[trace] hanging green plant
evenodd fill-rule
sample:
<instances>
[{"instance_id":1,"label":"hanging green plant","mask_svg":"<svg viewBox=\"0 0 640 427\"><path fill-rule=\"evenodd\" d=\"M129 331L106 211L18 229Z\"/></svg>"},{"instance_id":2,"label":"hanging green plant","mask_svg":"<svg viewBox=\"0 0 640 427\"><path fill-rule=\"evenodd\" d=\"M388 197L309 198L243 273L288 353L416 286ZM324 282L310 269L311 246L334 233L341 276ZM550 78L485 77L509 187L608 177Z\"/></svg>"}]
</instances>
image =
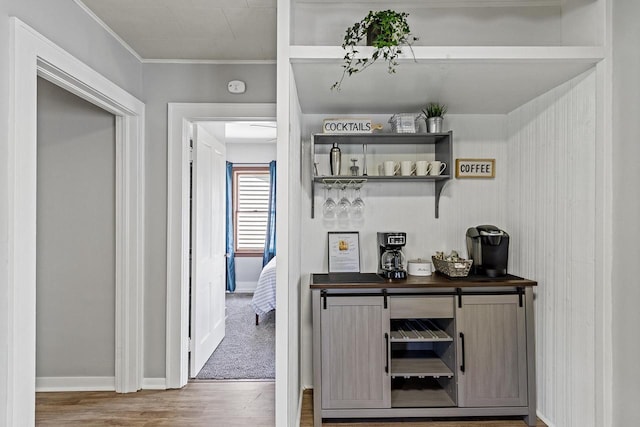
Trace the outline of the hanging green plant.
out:
<instances>
[{"instance_id":1,"label":"hanging green plant","mask_svg":"<svg viewBox=\"0 0 640 427\"><path fill-rule=\"evenodd\" d=\"M410 35L410 28L407 22L408 13L389 10L382 11L370 11L366 17L360 21L347 28L342 46L347 51L344 57L343 72L341 78L332 85L331 89L340 90L343 79L367 68L380 58L384 59L387 64L387 70L389 74L396 73L397 59L402 52L401 44L408 46L413 56L412 43L419 39ZM356 58L358 52L356 48L366 37L367 45L375 47L372 57Z\"/></svg>"}]
</instances>

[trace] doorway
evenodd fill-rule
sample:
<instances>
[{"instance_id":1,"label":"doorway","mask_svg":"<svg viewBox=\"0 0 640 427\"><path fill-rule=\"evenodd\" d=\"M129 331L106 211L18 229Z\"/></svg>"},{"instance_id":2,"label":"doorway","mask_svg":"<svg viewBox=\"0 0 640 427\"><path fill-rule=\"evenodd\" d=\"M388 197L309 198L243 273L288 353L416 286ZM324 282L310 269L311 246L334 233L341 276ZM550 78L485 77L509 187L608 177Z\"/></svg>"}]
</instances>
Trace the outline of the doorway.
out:
<instances>
[{"instance_id":1,"label":"doorway","mask_svg":"<svg viewBox=\"0 0 640 427\"><path fill-rule=\"evenodd\" d=\"M115 182L115 119L114 115L43 79L38 77L37 134L37 207L36 281L36 391L85 390L115 390Z\"/></svg>"},{"instance_id":2,"label":"doorway","mask_svg":"<svg viewBox=\"0 0 640 427\"><path fill-rule=\"evenodd\" d=\"M12 296L8 309L8 337L6 401L11 410L7 419L9 425L33 425L35 416L36 300L35 266L36 248L36 182L37 76L42 77L115 115L116 131L116 297L115 338L116 342L115 375L115 390L121 392L137 391L142 383L142 297L144 262L143 243L144 219L142 204L144 198L143 173L144 131L144 104L108 80L16 18L10 18L12 36L11 87L9 105L13 113L10 117L8 147L11 156L6 173L12 178L8 190L9 233L7 241L8 253L7 266L10 273L7 285L8 294Z\"/></svg>"},{"instance_id":3,"label":"doorway","mask_svg":"<svg viewBox=\"0 0 640 427\"><path fill-rule=\"evenodd\" d=\"M276 111L275 104L192 104L170 103L168 107L168 140L169 144L168 163L168 203L167 222L168 226L167 283L167 365L166 388L180 388L187 384L189 376L188 350L189 324L189 268L188 245L190 212L189 207L189 144L191 123L218 121L275 121Z\"/></svg>"},{"instance_id":4,"label":"doorway","mask_svg":"<svg viewBox=\"0 0 640 427\"><path fill-rule=\"evenodd\" d=\"M269 238L269 220L274 221L275 215L269 218L270 210L275 214L275 208L270 205L275 176L276 140L276 124L272 121L217 120L192 123L190 139L191 148L190 247L190 330L189 377L199 379L275 379L275 316L272 310L275 306L275 281L273 277L275 260L269 263L264 275L262 266L272 259L274 235ZM225 212L213 216L213 224L202 224L203 205L209 191L202 191L202 167L206 168L207 158L204 165L198 161L202 144L207 145L219 144L216 151L226 154L226 164L213 169L212 173L219 177L223 168L226 192L216 191L211 204ZM200 267L203 257L199 253L203 243L202 228L208 232L220 228L224 231L211 233L215 247L226 247L226 281L223 273L222 282L216 276L204 281ZM213 348L198 344L202 336L221 337ZM205 333L215 329L219 318L225 323L217 326L217 333ZM209 313L209 324L201 318L203 312ZM214 283L213 288L203 293L202 288L208 288L207 283ZM209 264L213 265L222 258L217 257ZM253 297L259 285L259 293Z\"/></svg>"}]
</instances>

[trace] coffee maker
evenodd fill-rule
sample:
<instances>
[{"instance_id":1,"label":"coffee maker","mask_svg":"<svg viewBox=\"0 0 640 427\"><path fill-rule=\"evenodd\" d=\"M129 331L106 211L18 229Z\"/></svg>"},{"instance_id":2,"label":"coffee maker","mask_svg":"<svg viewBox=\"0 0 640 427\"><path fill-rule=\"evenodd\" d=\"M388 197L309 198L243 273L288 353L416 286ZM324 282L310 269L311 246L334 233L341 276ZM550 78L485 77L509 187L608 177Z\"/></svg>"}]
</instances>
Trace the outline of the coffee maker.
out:
<instances>
[{"instance_id":1,"label":"coffee maker","mask_svg":"<svg viewBox=\"0 0 640 427\"><path fill-rule=\"evenodd\" d=\"M379 248L379 263L378 274L384 278L389 279L406 279L407 276L405 258L404 254L402 250L406 243L406 233L402 232L378 232L377 237Z\"/></svg>"},{"instance_id":2,"label":"coffee maker","mask_svg":"<svg viewBox=\"0 0 640 427\"><path fill-rule=\"evenodd\" d=\"M504 231L492 225L481 225L476 227L472 227L467 230L466 239L469 258L473 260L472 273L492 277L505 276L507 273L508 251L509 245L509 235Z\"/></svg>"}]
</instances>

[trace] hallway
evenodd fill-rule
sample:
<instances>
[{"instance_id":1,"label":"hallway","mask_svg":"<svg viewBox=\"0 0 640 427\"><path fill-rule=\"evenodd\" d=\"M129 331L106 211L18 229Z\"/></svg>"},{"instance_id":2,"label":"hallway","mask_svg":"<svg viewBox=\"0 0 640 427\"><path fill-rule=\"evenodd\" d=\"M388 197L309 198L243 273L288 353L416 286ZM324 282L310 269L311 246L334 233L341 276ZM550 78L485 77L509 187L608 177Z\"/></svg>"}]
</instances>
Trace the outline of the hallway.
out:
<instances>
[{"instance_id":1,"label":"hallway","mask_svg":"<svg viewBox=\"0 0 640 427\"><path fill-rule=\"evenodd\" d=\"M273 426L275 422L275 383L271 381L199 381L188 384L185 388L176 390L144 390L136 393L122 394L111 392L84 392L36 393L36 426L177 426L238 427L253 426L260 427Z\"/></svg>"}]
</instances>

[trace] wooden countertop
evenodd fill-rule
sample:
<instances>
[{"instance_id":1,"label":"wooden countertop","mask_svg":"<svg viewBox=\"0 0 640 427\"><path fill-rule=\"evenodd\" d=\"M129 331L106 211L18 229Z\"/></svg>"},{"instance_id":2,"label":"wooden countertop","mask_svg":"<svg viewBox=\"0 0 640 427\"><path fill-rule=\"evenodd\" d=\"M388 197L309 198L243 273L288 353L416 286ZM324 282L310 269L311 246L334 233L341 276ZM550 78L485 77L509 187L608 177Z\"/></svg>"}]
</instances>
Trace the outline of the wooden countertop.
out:
<instances>
[{"instance_id":1,"label":"wooden countertop","mask_svg":"<svg viewBox=\"0 0 640 427\"><path fill-rule=\"evenodd\" d=\"M370 273L353 273L311 274L310 289L381 289L414 288L452 288L475 287L517 287L536 286L537 282L512 275L496 278L491 278L484 276L472 276L456 278L451 278L435 271L431 276L412 276L408 275L406 280L387 280Z\"/></svg>"}]
</instances>

